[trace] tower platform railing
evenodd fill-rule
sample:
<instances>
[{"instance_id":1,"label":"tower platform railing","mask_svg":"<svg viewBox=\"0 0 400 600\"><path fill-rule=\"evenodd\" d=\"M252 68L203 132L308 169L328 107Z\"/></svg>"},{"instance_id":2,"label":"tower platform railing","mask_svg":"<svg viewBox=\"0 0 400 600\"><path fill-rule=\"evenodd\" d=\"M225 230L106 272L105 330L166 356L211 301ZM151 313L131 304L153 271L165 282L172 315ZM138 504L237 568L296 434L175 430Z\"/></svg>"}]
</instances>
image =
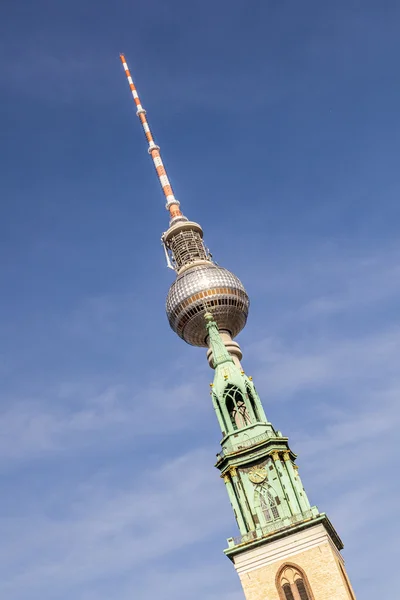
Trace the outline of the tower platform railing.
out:
<instances>
[{"instance_id":1,"label":"tower platform railing","mask_svg":"<svg viewBox=\"0 0 400 600\"><path fill-rule=\"evenodd\" d=\"M277 437L275 432L272 427L264 433L254 437L247 439L241 441L237 443L232 443L231 441L227 441L223 446L221 452L217 454L217 459L220 460L226 456L254 446L262 443L267 440Z\"/></svg>"},{"instance_id":2,"label":"tower platform railing","mask_svg":"<svg viewBox=\"0 0 400 600\"><path fill-rule=\"evenodd\" d=\"M312 509L272 522L267 525L246 533L244 535L231 538L228 541L230 546L235 546L252 542L256 540L289 528L299 523L312 519L318 515L318 511Z\"/></svg>"}]
</instances>

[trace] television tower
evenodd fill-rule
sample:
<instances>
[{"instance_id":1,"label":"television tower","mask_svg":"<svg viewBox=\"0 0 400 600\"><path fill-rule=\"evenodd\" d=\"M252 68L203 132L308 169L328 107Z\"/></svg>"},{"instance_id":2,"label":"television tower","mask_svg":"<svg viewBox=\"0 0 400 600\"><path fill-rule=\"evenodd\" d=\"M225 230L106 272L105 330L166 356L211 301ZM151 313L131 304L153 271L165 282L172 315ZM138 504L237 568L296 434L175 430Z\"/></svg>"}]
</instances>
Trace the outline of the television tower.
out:
<instances>
[{"instance_id":1,"label":"television tower","mask_svg":"<svg viewBox=\"0 0 400 600\"><path fill-rule=\"evenodd\" d=\"M240 280L231 272L215 263L203 240L203 231L200 225L184 216L173 191L161 158L160 148L155 142L124 55L120 55L121 60L148 144L148 151L153 161L165 198L170 217L169 226L162 239L168 266L177 272L167 296L166 311L170 326L176 334L189 344L206 348L209 365L214 369L214 380L211 386L211 398L222 433L221 448L215 465L221 473L240 532L239 536L229 538L225 553L233 562L242 584L246 600L356 600L340 553L343 544L326 514L310 504L295 463L296 455L289 447L288 439L269 422L251 377L247 376L241 365L242 351L234 339L246 325L249 307L249 298Z\"/></svg>"}]
</instances>

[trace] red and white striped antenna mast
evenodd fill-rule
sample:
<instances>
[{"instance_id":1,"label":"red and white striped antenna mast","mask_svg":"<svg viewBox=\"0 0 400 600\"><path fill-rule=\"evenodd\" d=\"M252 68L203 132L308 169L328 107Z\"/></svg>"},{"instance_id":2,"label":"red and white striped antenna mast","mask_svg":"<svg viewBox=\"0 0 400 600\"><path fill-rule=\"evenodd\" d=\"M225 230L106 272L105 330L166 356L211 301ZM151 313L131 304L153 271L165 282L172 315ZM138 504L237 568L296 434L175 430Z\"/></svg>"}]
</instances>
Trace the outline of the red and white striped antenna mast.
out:
<instances>
[{"instance_id":1,"label":"red and white striped antenna mast","mask_svg":"<svg viewBox=\"0 0 400 600\"><path fill-rule=\"evenodd\" d=\"M171 224L181 220L187 220L182 214L179 208L180 203L175 197L160 154L160 147L154 141L146 116L146 111L143 107L134 84L124 55L122 53L120 57L137 110L137 114L141 123L149 146L148 151L152 159L166 200L166 208L169 212L171 217Z\"/></svg>"}]
</instances>

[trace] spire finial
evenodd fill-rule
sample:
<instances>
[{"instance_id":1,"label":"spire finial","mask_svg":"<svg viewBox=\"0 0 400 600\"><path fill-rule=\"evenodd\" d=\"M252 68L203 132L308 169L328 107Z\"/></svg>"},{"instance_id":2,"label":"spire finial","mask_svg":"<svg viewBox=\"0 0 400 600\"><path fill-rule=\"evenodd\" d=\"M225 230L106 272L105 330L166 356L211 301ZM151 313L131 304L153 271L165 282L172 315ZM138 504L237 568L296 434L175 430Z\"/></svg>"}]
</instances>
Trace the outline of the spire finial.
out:
<instances>
[{"instance_id":1,"label":"spire finial","mask_svg":"<svg viewBox=\"0 0 400 600\"><path fill-rule=\"evenodd\" d=\"M182 220L187 220L183 215L179 208L180 203L175 197L160 155L160 147L155 144L146 116L146 111L143 107L134 84L124 55L120 53L120 57L137 110L137 115L140 120L147 140L149 145L148 151L153 161L162 189L166 199L166 208L169 212L171 217L171 221L175 222Z\"/></svg>"}]
</instances>

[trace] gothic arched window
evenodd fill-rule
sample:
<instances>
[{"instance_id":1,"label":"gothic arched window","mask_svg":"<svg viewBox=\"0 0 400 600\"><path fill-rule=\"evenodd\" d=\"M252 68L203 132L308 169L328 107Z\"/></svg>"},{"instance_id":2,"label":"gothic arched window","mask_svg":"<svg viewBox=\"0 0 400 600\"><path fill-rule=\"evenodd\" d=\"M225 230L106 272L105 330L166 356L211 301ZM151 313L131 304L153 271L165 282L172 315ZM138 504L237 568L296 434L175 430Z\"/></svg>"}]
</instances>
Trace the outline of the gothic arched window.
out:
<instances>
[{"instance_id":1,"label":"gothic arched window","mask_svg":"<svg viewBox=\"0 0 400 600\"><path fill-rule=\"evenodd\" d=\"M282 586L285 596L285 600L295 600L292 592L290 584L286 583Z\"/></svg>"},{"instance_id":2,"label":"gothic arched window","mask_svg":"<svg viewBox=\"0 0 400 600\"><path fill-rule=\"evenodd\" d=\"M218 396L214 393L212 396L215 406L217 413L218 416L219 414L220 423L223 434L225 436L228 431L228 429L224 413L220 404Z\"/></svg>"},{"instance_id":3,"label":"gothic arched window","mask_svg":"<svg viewBox=\"0 0 400 600\"><path fill-rule=\"evenodd\" d=\"M234 418L235 406L234 402L231 396L229 395L228 395L225 400L225 404L233 429L237 429L237 426Z\"/></svg>"},{"instance_id":4,"label":"gothic arched window","mask_svg":"<svg viewBox=\"0 0 400 600\"><path fill-rule=\"evenodd\" d=\"M305 587L304 580L302 579L297 579L295 582L299 595L301 600L309 600L309 596Z\"/></svg>"},{"instance_id":5,"label":"gothic arched window","mask_svg":"<svg viewBox=\"0 0 400 600\"><path fill-rule=\"evenodd\" d=\"M229 385L225 393L225 403L233 428L238 429L250 424L251 422L251 418L248 411L242 394L236 386Z\"/></svg>"},{"instance_id":6,"label":"gothic arched window","mask_svg":"<svg viewBox=\"0 0 400 600\"><path fill-rule=\"evenodd\" d=\"M298 566L291 564L287 564L282 567L278 573L276 582L281 600L315 600L305 574Z\"/></svg>"},{"instance_id":7,"label":"gothic arched window","mask_svg":"<svg viewBox=\"0 0 400 600\"><path fill-rule=\"evenodd\" d=\"M260 507L262 511L267 522L277 519L280 517L276 501L273 496L269 488L264 486L259 490L260 498Z\"/></svg>"},{"instance_id":8,"label":"gothic arched window","mask_svg":"<svg viewBox=\"0 0 400 600\"><path fill-rule=\"evenodd\" d=\"M246 387L247 392L250 402L256 421L260 421L261 420L259 416L258 410L255 397L251 388L248 384Z\"/></svg>"}]
</instances>

